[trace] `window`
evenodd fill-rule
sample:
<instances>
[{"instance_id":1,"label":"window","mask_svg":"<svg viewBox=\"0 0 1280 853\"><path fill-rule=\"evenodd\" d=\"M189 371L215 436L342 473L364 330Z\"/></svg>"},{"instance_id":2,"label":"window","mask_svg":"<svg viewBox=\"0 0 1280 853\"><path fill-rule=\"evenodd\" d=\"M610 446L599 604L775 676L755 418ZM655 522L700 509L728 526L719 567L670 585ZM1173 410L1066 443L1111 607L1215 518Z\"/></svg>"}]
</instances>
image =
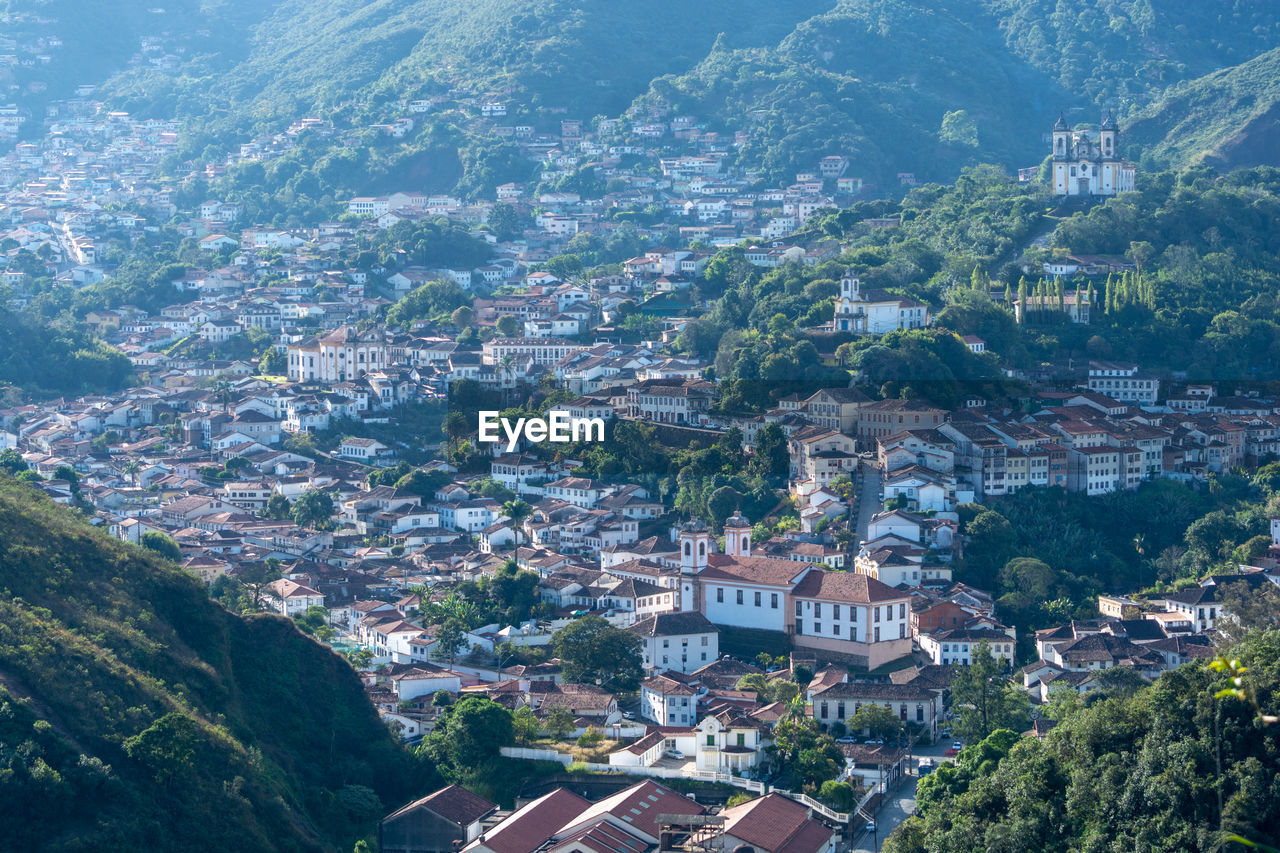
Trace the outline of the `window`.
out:
<instances>
[{"instance_id":1,"label":"window","mask_svg":"<svg viewBox=\"0 0 1280 853\"><path fill-rule=\"evenodd\" d=\"M822 632L821 623L815 622L813 629L813 633L816 635L820 635Z\"/></svg>"},{"instance_id":2,"label":"window","mask_svg":"<svg viewBox=\"0 0 1280 853\"><path fill-rule=\"evenodd\" d=\"M815 618L820 618L822 614L821 602L815 602L813 606L813 614Z\"/></svg>"},{"instance_id":3,"label":"window","mask_svg":"<svg viewBox=\"0 0 1280 853\"><path fill-rule=\"evenodd\" d=\"M900 603L899 606L898 618L901 619L905 618L905 607L906 607L905 603Z\"/></svg>"},{"instance_id":4,"label":"window","mask_svg":"<svg viewBox=\"0 0 1280 853\"><path fill-rule=\"evenodd\" d=\"M716 599L717 603L724 603L724 588L717 588L716 593Z\"/></svg>"},{"instance_id":5,"label":"window","mask_svg":"<svg viewBox=\"0 0 1280 853\"><path fill-rule=\"evenodd\" d=\"M684 556L692 556L691 543L686 541L684 544Z\"/></svg>"},{"instance_id":6,"label":"window","mask_svg":"<svg viewBox=\"0 0 1280 853\"><path fill-rule=\"evenodd\" d=\"M772 592L770 601L772 601L770 605L772 609L778 609L779 604L778 595Z\"/></svg>"},{"instance_id":7,"label":"window","mask_svg":"<svg viewBox=\"0 0 1280 853\"><path fill-rule=\"evenodd\" d=\"M922 704L917 704L916 709L916 722L924 722L924 710Z\"/></svg>"},{"instance_id":8,"label":"window","mask_svg":"<svg viewBox=\"0 0 1280 853\"><path fill-rule=\"evenodd\" d=\"M899 638L903 640L906 636L906 627L905 623L899 623Z\"/></svg>"},{"instance_id":9,"label":"window","mask_svg":"<svg viewBox=\"0 0 1280 853\"><path fill-rule=\"evenodd\" d=\"M833 619L838 621L841 618L840 613L840 605L833 605Z\"/></svg>"},{"instance_id":10,"label":"window","mask_svg":"<svg viewBox=\"0 0 1280 853\"><path fill-rule=\"evenodd\" d=\"M803 635L802 625L803 623L798 619L795 624L795 631L796 635Z\"/></svg>"},{"instance_id":11,"label":"window","mask_svg":"<svg viewBox=\"0 0 1280 853\"><path fill-rule=\"evenodd\" d=\"M701 638L701 646L703 646L704 647L708 645L708 637L704 636L702 637Z\"/></svg>"},{"instance_id":12,"label":"window","mask_svg":"<svg viewBox=\"0 0 1280 853\"><path fill-rule=\"evenodd\" d=\"M820 717L823 719L827 719L829 715L828 712L828 702L822 702L820 706Z\"/></svg>"},{"instance_id":13,"label":"window","mask_svg":"<svg viewBox=\"0 0 1280 853\"><path fill-rule=\"evenodd\" d=\"M880 642L880 628L876 627L874 630L874 642Z\"/></svg>"},{"instance_id":14,"label":"window","mask_svg":"<svg viewBox=\"0 0 1280 853\"><path fill-rule=\"evenodd\" d=\"M667 655L663 655L662 660L664 664L668 664L668 657Z\"/></svg>"},{"instance_id":15,"label":"window","mask_svg":"<svg viewBox=\"0 0 1280 853\"><path fill-rule=\"evenodd\" d=\"M841 631L839 624L833 624L832 630L834 635L839 635Z\"/></svg>"},{"instance_id":16,"label":"window","mask_svg":"<svg viewBox=\"0 0 1280 853\"><path fill-rule=\"evenodd\" d=\"M669 648L670 644L670 643L669 639L664 639L663 642L663 647L665 648Z\"/></svg>"},{"instance_id":17,"label":"window","mask_svg":"<svg viewBox=\"0 0 1280 853\"><path fill-rule=\"evenodd\" d=\"M796 601L795 606L795 616L799 617L802 613L802 605L800 601Z\"/></svg>"},{"instance_id":18,"label":"window","mask_svg":"<svg viewBox=\"0 0 1280 853\"><path fill-rule=\"evenodd\" d=\"M757 590L754 594L754 606L760 607L762 603L762 593Z\"/></svg>"},{"instance_id":19,"label":"window","mask_svg":"<svg viewBox=\"0 0 1280 853\"><path fill-rule=\"evenodd\" d=\"M880 621L881 613L881 608L877 606L874 609L874 617L873 621L877 623Z\"/></svg>"},{"instance_id":20,"label":"window","mask_svg":"<svg viewBox=\"0 0 1280 853\"><path fill-rule=\"evenodd\" d=\"M849 612L849 617L850 621L856 623L858 620L858 610L850 605Z\"/></svg>"},{"instance_id":21,"label":"window","mask_svg":"<svg viewBox=\"0 0 1280 853\"><path fill-rule=\"evenodd\" d=\"M715 746L715 734L707 734L706 737L706 746L711 747Z\"/></svg>"},{"instance_id":22,"label":"window","mask_svg":"<svg viewBox=\"0 0 1280 853\"><path fill-rule=\"evenodd\" d=\"M740 589L736 591L736 602L738 605L742 605L744 600L743 591Z\"/></svg>"},{"instance_id":23,"label":"window","mask_svg":"<svg viewBox=\"0 0 1280 853\"><path fill-rule=\"evenodd\" d=\"M837 704L837 719L841 720L845 719L845 703L842 701Z\"/></svg>"},{"instance_id":24,"label":"window","mask_svg":"<svg viewBox=\"0 0 1280 853\"><path fill-rule=\"evenodd\" d=\"M737 746L741 747L745 747L745 733L736 733L736 742Z\"/></svg>"}]
</instances>

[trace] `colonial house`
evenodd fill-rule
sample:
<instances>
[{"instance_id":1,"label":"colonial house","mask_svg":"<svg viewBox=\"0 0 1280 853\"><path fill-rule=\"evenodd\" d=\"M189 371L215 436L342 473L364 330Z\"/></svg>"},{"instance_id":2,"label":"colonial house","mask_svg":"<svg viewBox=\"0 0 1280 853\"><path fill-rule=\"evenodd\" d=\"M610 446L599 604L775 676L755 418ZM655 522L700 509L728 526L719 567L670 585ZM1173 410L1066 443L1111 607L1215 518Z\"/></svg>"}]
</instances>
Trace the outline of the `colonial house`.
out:
<instances>
[{"instance_id":1,"label":"colonial house","mask_svg":"<svg viewBox=\"0 0 1280 853\"><path fill-rule=\"evenodd\" d=\"M496 805L460 786L451 785L406 805L386 816L379 824L377 849L386 853L453 853L460 846L474 841L482 833L482 821L496 811Z\"/></svg>"},{"instance_id":2,"label":"colonial house","mask_svg":"<svg viewBox=\"0 0 1280 853\"><path fill-rule=\"evenodd\" d=\"M674 671L690 673L719 658L719 629L699 612L668 612L648 617L629 626L627 630L640 637L643 667L649 672Z\"/></svg>"}]
</instances>

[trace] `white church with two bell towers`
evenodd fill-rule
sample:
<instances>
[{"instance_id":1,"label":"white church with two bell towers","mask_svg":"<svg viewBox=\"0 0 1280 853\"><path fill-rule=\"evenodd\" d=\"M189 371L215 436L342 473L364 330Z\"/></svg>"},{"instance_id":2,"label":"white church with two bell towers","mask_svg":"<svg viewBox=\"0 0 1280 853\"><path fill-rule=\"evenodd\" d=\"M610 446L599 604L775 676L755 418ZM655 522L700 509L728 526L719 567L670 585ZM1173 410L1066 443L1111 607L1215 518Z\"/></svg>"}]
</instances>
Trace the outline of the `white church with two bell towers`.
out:
<instances>
[{"instance_id":1,"label":"white church with two bell towers","mask_svg":"<svg viewBox=\"0 0 1280 853\"><path fill-rule=\"evenodd\" d=\"M718 553L711 533L701 521L686 522L678 531L679 563L679 610L700 613L717 626L777 633L779 653L788 645L814 652L820 660L844 662L872 669L909 656L913 650L909 629L909 594L864 574L830 571L808 562L751 555L751 524L737 512L723 526L724 550Z\"/></svg>"},{"instance_id":2,"label":"white church with two bell towers","mask_svg":"<svg viewBox=\"0 0 1280 853\"><path fill-rule=\"evenodd\" d=\"M1072 129L1061 113L1052 131L1052 182L1054 194L1060 196L1109 196L1135 190L1135 166L1119 157L1119 132L1113 116L1108 114L1103 120L1095 138L1085 129Z\"/></svg>"}]
</instances>

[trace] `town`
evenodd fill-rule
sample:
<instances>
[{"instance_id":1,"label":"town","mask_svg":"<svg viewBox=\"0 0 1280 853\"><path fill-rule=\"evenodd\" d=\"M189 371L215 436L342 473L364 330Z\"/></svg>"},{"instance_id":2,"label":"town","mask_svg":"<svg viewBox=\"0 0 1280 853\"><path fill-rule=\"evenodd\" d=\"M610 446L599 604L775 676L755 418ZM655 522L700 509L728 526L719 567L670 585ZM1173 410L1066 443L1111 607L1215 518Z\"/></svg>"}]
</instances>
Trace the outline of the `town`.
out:
<instances>
[{"instance_id":1,"label":"town","mask_svg":"<svg viewBox=\"0 0 1280 853\"><path fill-rule=\"evenodd\" d=\"M952 577L979 542L988 503L1041 487L1096 500L1168 482L1206 491L1231 472L1251 472L1280 453L1280 396L1190 380L1153 366L1097 357L1002 370L1017 392L967 394L947 407L918 392L884 396L840 352L852 340L933 329L977 361L997 363L986 339L946 331L926 303L865 283L838 240L810 223L870 193L845 156L825 156L784 189L762 191L725 156L750 133L725 138L662 106L623 119L561 120L558 136L504 123L501 100L414 99L372 129L393 139L431 111L460 109L542 167L539 187L503 183L483 202L405 189L346 201L342 214L309 227L248 219L243 204L211 196L186 206L187 187L275 157L310 136L360 132L311 117L178 181L161 169L179 126L101 108L90 90L51 111L42 142L20 142L0 160L0 299L14 312L113 283L125 254L171 232L182 245L161 297L88 309L83 322L129 362L135 381L122 391L28 402L9 392L0 411L0 465L120 539L168 555L232 609L275 611L352 661L381 719L409 744L422 744L455 706L479 696L511 712L516 735L500 754L598 775L595 801L561 786L510 810L454 785L391 812L378 830L382 850L476 851L714 849L744 845L762 853L823 853L872 845L911 811L909 784L968 745L961 729L966 673L988 666L1007 684L1019 732L1042 738L1055 721L1043 711L1062 699L1214 657L1230 609L1280 583L1280 518L1236 570L1145 597L1117 588L1095 596L1096 614L1021 631L996 590ZM762 412L725 405L723 367L679 344L712 301L694 298L710 267L727 258L831 282L830 316L811 317L813 366L841 383L785 375ZM1049 312L1080 326L1130 287L1140 300L1140 263L1122 256L1061 254L1028 271L1036 291L983 285L1022 326ZM1134 188L1134 167L1118 158L1118 129L1108 116L1093 143L1062 121L1050 131L1057 196L1108 195ZM564 261L614 238L641 248L600 276ZM651 465L681 453L687 465L718 459L705 494ZM724 785L717 812L672 787L674 780ZM550 190L589 163L601 181L593 188ZM415 245L426 231L460 241L453 252ZM902 227L892 215L858 222L870 230ZM810 748L822 753L816 770L797 759ZM722 471L756 478L752 492Z\"/></svg>"}]
</instances>

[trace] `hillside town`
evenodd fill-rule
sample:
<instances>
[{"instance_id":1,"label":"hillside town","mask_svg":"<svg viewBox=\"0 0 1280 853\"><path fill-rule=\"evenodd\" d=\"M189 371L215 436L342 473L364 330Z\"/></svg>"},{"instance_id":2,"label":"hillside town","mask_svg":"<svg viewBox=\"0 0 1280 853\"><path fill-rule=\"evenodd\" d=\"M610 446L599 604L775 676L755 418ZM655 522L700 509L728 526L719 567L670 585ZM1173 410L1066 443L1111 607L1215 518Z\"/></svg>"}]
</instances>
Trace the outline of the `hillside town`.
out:
<instances>
[{"instance_id":1,"label":"hillside town","mask_svg":"<svg viewBox=\"0 0 1280 853\"><path fill-rule=\"evenodd\" d=\"M427 830L437 851L650 850L717 820L726 844L787 853L826 853L871 826L901 780L927 773L951 741L953 677L983 656L997 660L1038 709L1063 688L1085 695L1114 667L1145 678L1212 655L1229 598L1280 583L1280 518L1272 521L1271 544L1246 567L1158 597L1100 596L1096 619L1070 619L1026 637L1001 619L993 592L952 579L967 510L1035 486L1100 497L1163 480L1202 484L1280 453L1280 397L1234 395L1138 364L1101 359L1006 372L1029 390L1018 399L967 398L948 410L916 396L883 397L861 382L779 395L775 407L756 415L726 412L713 363L674 350L673 341L702 308L687 296L721 246L739 245L747 262L767 268L834 262L841 245L803 227L814 212L846 206L862 188L843 157L825 157L788 188L761 193L721 164L730 139L699 131L694 117L656 112L623 125L563 120L559 137L502 125L502 103L479 103L479 116L545 166L543 185L590 160L612 187L598 197L505 184L483 203L408 190L347 201L347 214L309 229L247 221L242 205L212 197L184 210L160 168L177 126L108 111L84 99L60 105L42 142L22 142L0 160L3 299L16 311L41 298L31 287L40 274L73 291L112 280L120 249L172 228L198 258L170 281L173 298L154 310L127 304L89 311L84 321L131 362L137 382L119 393L21 403L9 398L0 413L0 450L56 502L81 507L101 529L130 544L172 540L177 564L222 596L251 595L252 606L293 618L355 663L377 713L408 742L421 741L450 702L475 694L532 717L541 739L503 754L646 778L593 803L562 787L507 813L463 788L444 788L387 816L381 829L386 851ZM677 509L672 492L640 478L588 476L583 456L591 448L472 443L471 399L523 403L537 397L551 411L645 430L666 448L727 442L749 460L777 438L786 456L769 521L733 507L713 524ZM836 737L853 800L841 809L780 785L774 730L796 715ZM625 689L567 678L556 638L591 616L634 639L642 679ZM379 233L441 219L471 232L489 253L478 266L385 265L360 256ZM933 326L927 305L863 283L846 269L824 334L863 337ZM656 243L606 276L555 275L544 266L582 234L606 236L619 225L602 212L655 207L656 224L635 231ZM1074 281L1055 309L1087 324L1091 275L1121 270L1106 259L1067 257L1043 273ZM465 315L389 324L387 309L436 282L462 290ZM660 779L708 780L763 795L712 814ZM230 164L210 164L209 179L238 161L265 161L306 134L338 132L309 118L279 136L246 142ZM454 616L480 592L525 585L485 622ZM439 103L407 101L404 115L376 128L391 136ZM501 205L524 225L502 239L484 225ZM885 708L891 724L865 724L869 707ZM570 744L607 744L584 762ZM968 334L962 346L979 356L988 342ZM834 343L822 363L839 364Z\"/></svg>"}]
</instances>

